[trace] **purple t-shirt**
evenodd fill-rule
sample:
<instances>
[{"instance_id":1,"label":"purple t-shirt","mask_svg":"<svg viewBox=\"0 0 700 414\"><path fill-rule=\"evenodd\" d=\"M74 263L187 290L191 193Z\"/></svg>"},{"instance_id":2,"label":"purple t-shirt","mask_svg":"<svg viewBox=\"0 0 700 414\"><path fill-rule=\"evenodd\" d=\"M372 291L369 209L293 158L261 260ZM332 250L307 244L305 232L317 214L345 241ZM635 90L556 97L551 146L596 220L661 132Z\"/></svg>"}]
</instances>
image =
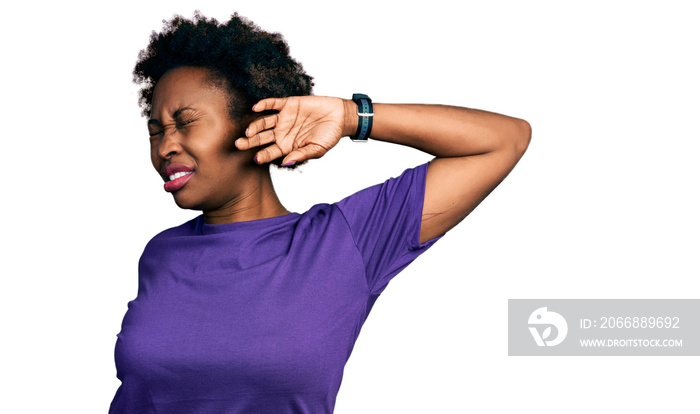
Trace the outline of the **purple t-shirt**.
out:
<instances>
[{"instance_id":1,"label":"purple t-shirt","mask_svg":"<svg viewBox=\"0 0 700 414\"><path fill-rule=\"evenodd\" d=\"M206 224L202 216L156 235L147 245L139 263L139 288L137 298L130 302L115 349L117 375L122 383L111 404L110 413L163 413L172 414L233 413L270 414L332 412L346 362L371 307L388 282L436 240L418 244L427 164L406 171L399 177L361 191L337 203L316 205L304 214L295 213L261 220L215 225Z\"/></svg>"}]
</instances>

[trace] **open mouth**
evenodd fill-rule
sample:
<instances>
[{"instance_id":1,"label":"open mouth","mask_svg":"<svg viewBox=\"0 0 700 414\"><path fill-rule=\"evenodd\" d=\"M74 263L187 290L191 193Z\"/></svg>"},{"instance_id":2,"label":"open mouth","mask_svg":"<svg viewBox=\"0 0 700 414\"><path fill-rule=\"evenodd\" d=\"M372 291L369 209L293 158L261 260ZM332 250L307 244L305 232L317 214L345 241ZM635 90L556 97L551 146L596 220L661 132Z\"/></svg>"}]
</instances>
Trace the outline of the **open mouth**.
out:
<instances>
[{"instance_id":1,"label":"open mouth","mask_svg":"<svg viewBox=\"0 0 700 414\"><path fill-rule=\"evenodd\" d=\"M165 183L164 188L166 192L172 192L180 190L192 177L194 172L195 172L193 168L185 165L173 165L166 168L165 172L167 178Z\"/></svg>"},{"instance_id":2,"label":"open mouth","mask_svg":"<svg viewBox=\"0 0 700 414\"><path fill-rule=\"evenodd\" d=\"M173 181L184 176L191 174L194 171L187 171L185 172L178 172L168 176L169 181Z\"/></svg>"}]
</instances>

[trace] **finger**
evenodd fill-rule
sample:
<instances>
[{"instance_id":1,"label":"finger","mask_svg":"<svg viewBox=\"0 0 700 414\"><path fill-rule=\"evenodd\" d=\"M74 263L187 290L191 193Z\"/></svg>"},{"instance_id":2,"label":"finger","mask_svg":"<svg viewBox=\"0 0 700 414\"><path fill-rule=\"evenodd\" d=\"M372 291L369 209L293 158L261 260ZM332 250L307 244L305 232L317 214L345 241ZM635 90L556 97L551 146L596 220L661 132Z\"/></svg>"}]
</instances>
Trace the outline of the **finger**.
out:
<instances>
[{"instance_id":1,"label":"finger","mask_svg":"<svg viewBox=\"0 0 700 414\"><path fill-rule=\"evenodd\" d=\"M254 159L256 163L261 164L267 163L284 155L283 151L276 145L271 145L257 152Z\"/></svg>"},{"instance_id":2,"label":"finger","mask_svg":"<svg viewBox=\"0 0 700 414\"><path fill-rule=\"evenodd\" d=\"M245 150L256 147L268 144L275 142L276 138L274 130L267 130L253 136L249 138L238 138L235 142L236 147L240 150Z\"/></svg>"},{"instance_id":3,"label":"finger","mask_svg":"<svg viewBox=\"0 0 700 414\"><path fill-rule=\"evenodd\" d=\"M281 110L284 106L286 102L287 98L269 98L258 101L253 107L252 110L255 112L260 112L268 110Z\"/></svg>"},{"instance_id":4,"label":"finger","mask_svg":"<svg viewBox=\"0 0 700 414\"><path fill-rule=\"evenodd\" d=\"M258 118L250 123L245 133L247 137L251 137L256 134L262 131L274 128L277 124L279 120L278 114L274 114L272 115L266 116Z\"/></svg>"},{"instance_id":5,"label":"finger","mask_svg":"<svg viewBox=\"0 0 700 414\"><path fill-rule=\"evenodd\" d=\"M322 157L327 151L323 147L316 145L311 144L300 148L296 149L288 154L283 160L282 163L283 166L289 166L309 159L313 159Z\"/></svg>"}]
</instances>

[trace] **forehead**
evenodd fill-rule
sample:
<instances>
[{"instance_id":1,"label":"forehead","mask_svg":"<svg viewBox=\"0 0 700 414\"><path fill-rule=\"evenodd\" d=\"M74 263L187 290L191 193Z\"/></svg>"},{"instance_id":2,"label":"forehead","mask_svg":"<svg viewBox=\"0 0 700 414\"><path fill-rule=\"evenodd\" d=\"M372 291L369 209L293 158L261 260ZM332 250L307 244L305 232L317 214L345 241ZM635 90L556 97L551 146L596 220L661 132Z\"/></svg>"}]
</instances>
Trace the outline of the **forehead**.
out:
<instances>
[{"instance_id":1,"label":"forehead","mask_svg":"<svg viewBox=\"0 0 700 414\"><path fill-rule=\"evenodd\" d=\"M205 68L191 67L179 67L166 72L156 84L152 95L152 115L157 117L165 111L169 113L183 106L218 107L225 109L227 102L227 93L213 84L211 71Z\"/></svg>"}]
</instances>

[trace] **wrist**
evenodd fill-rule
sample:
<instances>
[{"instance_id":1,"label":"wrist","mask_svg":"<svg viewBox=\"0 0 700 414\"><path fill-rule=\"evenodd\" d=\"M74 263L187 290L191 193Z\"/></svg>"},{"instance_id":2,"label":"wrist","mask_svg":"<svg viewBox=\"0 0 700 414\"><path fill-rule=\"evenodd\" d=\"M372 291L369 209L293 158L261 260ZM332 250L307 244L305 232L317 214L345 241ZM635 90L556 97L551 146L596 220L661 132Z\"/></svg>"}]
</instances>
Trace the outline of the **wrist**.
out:
<instances>
[{"instance_id":1,"label":"wrist","mask_svg":"<svg viewBox=\"0 0 700 414\"><path fill-rule=\"evenodd\" d=\"M352 136L356 133L359 119L359 117L357 114L357 106L355 102L349 99L342 99L344 111L343 129L342 132L343 136Z\"/></svg>"}]
</instances>

